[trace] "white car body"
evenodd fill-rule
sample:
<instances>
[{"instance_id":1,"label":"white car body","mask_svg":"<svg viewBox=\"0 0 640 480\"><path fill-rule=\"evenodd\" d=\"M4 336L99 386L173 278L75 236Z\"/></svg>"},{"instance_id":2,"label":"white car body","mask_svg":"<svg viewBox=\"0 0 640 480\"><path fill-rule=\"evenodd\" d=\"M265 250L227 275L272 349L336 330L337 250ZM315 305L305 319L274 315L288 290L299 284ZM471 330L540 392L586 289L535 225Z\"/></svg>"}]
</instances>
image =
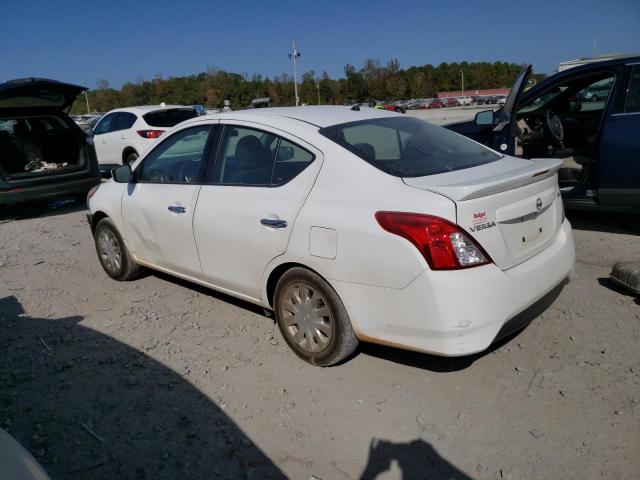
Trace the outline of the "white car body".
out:
<instances>
[{"instance_id":1,"label":"white car body","mask_svg":"<svg viewBox=\"0 0 640 480\"><path fill-rule=\"evenodd\" d=\"M460 96L462 97L457 97L458 103L462 106L467 106L472 104L472 100L471 97L467 96Z\"/></svg>"},{"instance_id":2,"label":"white car body","mask_svg":"<svg viewBox=\"0 0 640 480\"><path fill-rule=\"evenodd\" d=\"M343 302L358 339L447 356L469 355L487 349L506 324L565 282L573 270L575 257L571 225L565 218L557 180L558 159L525 160L506 156L485 165L424 177L398 178L376 168L320 133L320 128L370 118L398 118L398 114L374 109L355 111L347 107L306 107L248 110L195 118L183 123L161 138L161 142L181 131L198 125L223 124L251 127L274 133L314 154L314 161L285 185L274 187L203 184L103 183L88 203L94 220L107 216L113 221L135 261L272 310L273 280L290 266L301 265L325 278ZM492 257L489 264L454 270L433 270L418 249L406 239L384 230L376 220L376 211L421 213L439 217L457 225ZM261 219L286 220L286 228L275 229L261 224ZM168 212L169 206L178 206L183 214ZM133 166L134 172L145 158L143 154Z\"/></svg>"},{"instance_id":3,"label":"white car body","mask_svg":"<svg viewBox=\"0 0 640 480\"><path fill-rule=\"evenodd\" d=\"M177 105L162 105L140 106L130 107L111 110L103 116L93 129L94 141L98 162L101 166L115 166L122 165L132 153L140 155L148 150L163 133L175 125L167 126L150 125L144 118L147 114L177 109L181 110L192 111L194 117L198 115L193 107ZM147 138L138 132L157 132L153 137ZM122 116L126 116L123 120L119 120ZM109 127L110 123L114 124Z\"/></svg>"}]
</instances>

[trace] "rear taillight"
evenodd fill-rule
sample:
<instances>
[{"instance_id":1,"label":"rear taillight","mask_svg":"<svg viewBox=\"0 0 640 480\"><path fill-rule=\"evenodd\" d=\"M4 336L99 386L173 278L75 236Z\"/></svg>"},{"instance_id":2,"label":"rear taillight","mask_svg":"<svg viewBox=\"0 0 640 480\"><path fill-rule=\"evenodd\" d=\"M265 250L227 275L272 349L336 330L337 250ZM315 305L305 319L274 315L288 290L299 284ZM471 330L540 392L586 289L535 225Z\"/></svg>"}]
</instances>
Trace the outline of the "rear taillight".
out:
<instances>
[{"instance_id":1,"label":"rear taillight","mask_svg":"<svg viewBox=\"0 0 640 480\"><path fill-rule=\"evenodd\" d=\"M164 130L140 130L136 132L141 136L141 137L149 139L154 139L160 137L164 132Z\"/></svg>"},{"instance_id":2,"label":"rear taillight","mask_svg":"<svg viewBox=\"0 0 640 480\"><path fill-rule=\"evenodd\" d=\"M398 235L410 241L420 252L433 270L452 270L472 267L491 263L491 260L479 245L458 226L440 217L420 214L399 212L386 212L382 211L375 214L376 219L381 227L388 232Z\"/></svg>"}]
</instances>

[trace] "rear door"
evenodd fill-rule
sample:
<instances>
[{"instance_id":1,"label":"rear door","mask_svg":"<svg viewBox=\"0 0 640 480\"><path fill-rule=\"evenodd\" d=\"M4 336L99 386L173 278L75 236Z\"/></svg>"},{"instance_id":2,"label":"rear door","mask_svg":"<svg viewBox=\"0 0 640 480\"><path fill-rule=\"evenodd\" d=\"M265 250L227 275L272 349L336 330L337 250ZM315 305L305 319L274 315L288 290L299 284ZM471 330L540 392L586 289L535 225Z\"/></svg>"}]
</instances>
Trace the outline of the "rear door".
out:
<instances>
[{"instance_id":1,"label":"rear door","mask_svg":"<svg viewBox=\"0 0 640 480\"><path fill-rule=\"evenodd\" d=\"M215 166L210 175L208 184L201 188L193 223L195 236L205 280L219 288L254 299L261 298L262 275L269 261L285 252L295 220L318 174L322 161L320 152L299 139L287 136L278 130L239 121L224 126Z\"/></svg>"},{"instance_id":2,"label":"rear door","mask_svg":"<svg viewBox=\"0 0 640 480\"><path fill-rule=\"evenodd\" d=\"M640 207L640 64L626 65L621 81L616 83L616 91L612 107L605 116L598 150L597 173L596 177L599 203L604 206L609 205L636 208Z\"/></svg>"},{"instance_id":3,"label":"rear door","mask_svg":"<svg viewBox=\"0 0 640 480\"><path fill-rule=\"evenodd\" d=\"M492 119L488 114L489 121L481 121L485 116L477 116L475 121L443 125L444 127L466 136L504 154L515 155L515 140L517 133L516 116L515 116L521 95L527 83L532 67L528 64L517 77L503 107L495 112Z\"/></svg>"},{"instance_id":4,"label":"rear door","mask_svg":"<svg viewBox=\"0 0 640 480\"><path fill-rule=\"evenodd\" d=\"M167 270L189 276L200 277L201 269L193 233L193 218L209 154L214 125L208 124L186 128L171 135L149 152L135 168L134 178L122 200L122 208L125 237L128 247L138 260Z\"/></svg>"}]
</instances>

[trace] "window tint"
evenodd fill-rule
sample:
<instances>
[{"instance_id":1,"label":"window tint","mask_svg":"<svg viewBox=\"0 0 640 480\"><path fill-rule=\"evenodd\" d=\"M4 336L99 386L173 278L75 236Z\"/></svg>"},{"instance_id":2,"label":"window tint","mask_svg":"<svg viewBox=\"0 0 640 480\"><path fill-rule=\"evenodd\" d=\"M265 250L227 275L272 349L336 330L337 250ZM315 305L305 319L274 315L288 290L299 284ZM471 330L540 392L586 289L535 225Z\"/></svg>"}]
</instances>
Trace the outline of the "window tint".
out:
<instances>
[{"instance_id":1,"label":"window tint","mask_svg":"<svg viewBox=\"0 0 640 480\"><path fill-rule=\"evenodd\" d=\"M640 112L640 65L635 65L632 70L628 86L626 99L624 111L626 113L631 113Z\"/></svg>"},{"instance_id":2,"label":"window tint","mask_svg":"<svg viewBox=\"0 0 640 480\"><path fill-rule=\"evenodd\" d=\"M160 144L144 159L138 180L142 182L165 183L200 183L204 152L209 136L211 126L200 126L183 130L171 136Z\"/></svg>"},{"instance_id":3,"label":"window tint","mask_svg":"<svg viewBox=\"0 0 640 480\"><path fill-rule=\"evenodd\" d=\"M114 130L122 130L129 129L134 124L137 119L136 115L132 113L128 112L118 112L117 115L115 123L116 123Z\"/></svg>"},{"instance_id":4,"label":"window tint","mask_svg":"<svg viewBox=\"0 0 640 480\"><path fill-rule=\"evenodd\" d=\"M181 109L168 109L151 112L143 115L144 120L149 126L156 127L172 127L184 121L198 116L196 110L191 108Z\"/></svg>"},{"instance_id":5,"label":"window tint","mask_svg":"<svg viewBox=\"0 0 640 480\"><path fill-rule=\"evenodd\" d=\"M462 136L438 126L432 125L416 118L399 117L391 118L372 119L333 126L322 129L319 132L382 171L398 177L413 177L424 176L469 168L499 160L500 155Z\"/></svg>"},{"instance_id":6,"label":"window tint","mask_svg":"<svg viewBox=\"0 0 640 480\"><path fill-rule=\"evenodd\" d=\"M114 130L115 128L115 124L116 114L112 113L104 116L94 129L94 135L104 134Z\"/></svg>"},{"instance_id":7,"label":"window tint","mask_svg":"<svg viewBox=\"0 0 640 480\"><path fill-rule=\"evenodd\" d=\"M280 185L286 183L290 180L295 177L301 172L314 160L314 156L309 152L296 145L289 142L283 139L280 139L277 149L276 159L272 176L272 185Z\"/></svg>"},{"instance_id":8,"label":"window tint","mask_svg":"<svg viewBox=\"0 0 640 480\"><path fill-rule=\"evenodd\" d=\"M273 134L253 129L241 127L227 126L222 139L219 159L214 176L214 182L223 184L246 185L282 185L296 176L314 159L313 155L300 147Z\"/></svg>"}]
</instances>

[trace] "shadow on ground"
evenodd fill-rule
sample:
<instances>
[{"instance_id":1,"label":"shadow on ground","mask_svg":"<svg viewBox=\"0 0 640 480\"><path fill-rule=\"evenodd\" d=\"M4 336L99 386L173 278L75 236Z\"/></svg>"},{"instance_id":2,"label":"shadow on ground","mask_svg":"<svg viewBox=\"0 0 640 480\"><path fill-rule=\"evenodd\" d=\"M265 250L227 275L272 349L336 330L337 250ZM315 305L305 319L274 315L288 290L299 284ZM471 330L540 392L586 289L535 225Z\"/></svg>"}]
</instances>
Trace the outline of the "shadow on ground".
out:
<instances>
[{"instance_id":1,"label":"shadow on ground","mask_svg":"<svg viewBox=\"0 0 640 480\"><path fill-rule=\"evenodd\" d=\"M0 223L13 220L19 220L52 216L85 210L87 208L84 199L72 197L65 197L49 202L33 202L16 205L6 206L0 207Z\"/></svg>"},{"instance_id":2,"label":"shadow on ground","mask_svg":"<svg viewBox=\"0 0 640 480\"><path fill-rule=\"evenodd\" d=\"M640 214L632 213L606 212L607 213L592 212L568 211L566 213L574 230L598 231L610 233L629 234L640 234Z\"/></svg>"},{"instance_id":3,"label":"shadow on ground","mask_svg":"<svg viewBox=\"0 0 640 480\"><path fill-rule=\"evenodd\" d=\"M177 373L131 347L79 324L83 317L78 316L56 319L34 318L26 315L16 297L5 297L0 301L0 425L23 444L38 460L53 479L179 479L244 478L285 478L282 473L221 409Z\"/></svg>"},{"instance_id":4,"label":"shadow on ground","mask_svg":"<svg viewBox=\"0 0 640 480\"><path fill-rule=\"evenodd\" d=\"M444 459L437 452L430 444L419 439L410 442L402 443L397 443L384 440L373 440L370 445L368 462L361 476L361 480L372 480L391 469L393 464L396 464L402 475L401 479L417 479L434 480L438 479L457 480L471 480L471 478Z\"/></svg>"}]
</instances>

